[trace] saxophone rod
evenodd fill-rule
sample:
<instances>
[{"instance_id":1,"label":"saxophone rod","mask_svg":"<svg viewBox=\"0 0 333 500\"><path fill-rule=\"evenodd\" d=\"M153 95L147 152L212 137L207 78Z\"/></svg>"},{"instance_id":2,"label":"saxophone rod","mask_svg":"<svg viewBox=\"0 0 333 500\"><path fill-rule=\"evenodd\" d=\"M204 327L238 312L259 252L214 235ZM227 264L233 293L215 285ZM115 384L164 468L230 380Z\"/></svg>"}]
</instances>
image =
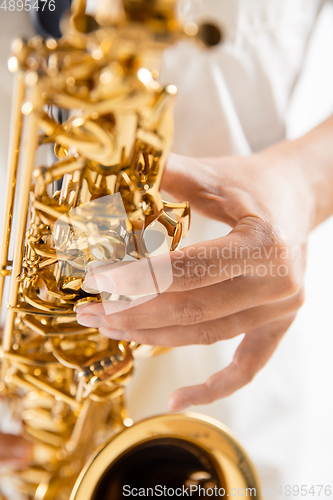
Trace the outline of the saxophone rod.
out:
<instances>
[{"instance_id":1,"label":"saxophone rod","mask_svg":"<svg viewBox=\"0 0 333 500\"><path fill-rule=\"evenodd\" d=\"M2 303L5 280L8 263L8 257L13 217L17 174L19 158L19 150L21 138L22 122L22 116L21 111L24 95L24 88L23 73L18 70L14 75L14 89L13 94L15 97L13 100L11 116L10 132L9 151L7 172L8 172L7 178L6 193L1 241L0 266L0 311Z\"/></svg>"},{"instance_id":2,"label":"saxophone rod","mask_svg":"<svg viewBox=\"0 0 333 500\"><path fill-rule=\"evenodd\" d=\"M37 116L33 109L33 105L36 101L36 92L34 88L30 88L28 94L29 98L27 102L31 103L31 110L24 119L23 128L23 149L19 167L21 176L18 188L18 211L17 224L15 230L13 242L15 246L8 303L9 307L5 324L3 338L3 351L6 352L10 351L12 342L12 335L15 313L11 308L16 306L19 287L19 283L16 276L20 275L23 258L23 252L28 212L32 173L34 165L34 160L36 148L38 144L38 131Z\"/></svg>"},{"instance_id":3,"label":"saxophone rod","mask_svg":"<svg viewBox=\"0 0 333 500\"><path fill-rule=\"evenodd\" d=\"M71 12L73 17L84 14L86 9L86 0L74 0L72 1Z\"/></svg>"}]
</instances>

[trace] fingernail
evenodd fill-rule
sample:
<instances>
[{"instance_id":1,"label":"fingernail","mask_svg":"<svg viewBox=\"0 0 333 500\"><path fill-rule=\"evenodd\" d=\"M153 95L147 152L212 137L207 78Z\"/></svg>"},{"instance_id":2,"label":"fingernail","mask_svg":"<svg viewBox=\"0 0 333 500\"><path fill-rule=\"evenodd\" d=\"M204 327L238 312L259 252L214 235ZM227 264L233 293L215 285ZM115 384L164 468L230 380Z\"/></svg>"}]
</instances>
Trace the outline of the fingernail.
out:
<instances>
[{"instance_id":1,"label":"fingernail","mask_svg":"<svg viewBox=\"0 0 333 500\"><path fill-rule=\"evenodd\" d=\"M78 316L77 317L77 321L80 325L88 327L92 327L96 328L103 327L107 327L107 324L104 319L98 316L91 314L84 314L84 313Z\"/></svg>"},{"instance_id":2,"label":"fingernail","mask_svg":"<svg viewBox=\"0 0 333 500\"><path fill-rule=\"evenodd\" d=\"M114 340L119 340L117 341L125 340L130 342L131 340L127 332L125 331L119 330L115 330L108 328L103 328L103 327L99 329L100 333Z\"/></svg>"},{"instance_id":3,"label":"fingernail","mask_svg":"<svg viewBox=\"0 0 333 500\"><path fill-rule=\"evenodd\" d=\"M91 302L84 302L86 303L76 304L75 303L74 310L77 315L83 315L84 313L84 309L88 307L88 310L91 306ZM94 304L96 303L95 301Z\"/></svg>"},{"instance_id":4,"label":"fingernail","mask_svg":"<svg viewBox=\"0 0 333 500\"><path fill-rule=\"evenodd\" d=\"M115 287L113 281L108 277L102 274L96 273L88 273L85 278L84 285L90 288L101 292L104 291L111 293L115 292Z\"/></svg>"}]
</instances>

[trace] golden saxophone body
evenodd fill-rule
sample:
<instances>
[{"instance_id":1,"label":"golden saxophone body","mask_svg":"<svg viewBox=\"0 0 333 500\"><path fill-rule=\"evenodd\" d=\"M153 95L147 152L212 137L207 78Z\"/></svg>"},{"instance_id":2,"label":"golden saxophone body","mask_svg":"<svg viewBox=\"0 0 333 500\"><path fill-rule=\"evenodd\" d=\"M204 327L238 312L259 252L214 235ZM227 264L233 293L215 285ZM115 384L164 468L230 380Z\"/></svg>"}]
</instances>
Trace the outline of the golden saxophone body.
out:
<instances>
[{"instance_id":1,"label":"golden saxophone body","mask_svg":"<svg viewBox=\"0 0 333 500\"><path fill-rule=\"evenodd\" d=\"M96 329L82 327L76 321L75 308L90 301L113 300L110 296L97 295L83 286L86 270L97 264L149 258L150 253L145 236L154 223L163 230L171 251L176 249L189 226L189 208L187 203L169 203L162 200L160 192L161 178L172 138L171 107L177 91L173 85L163 87L156 81L162 51L185 35L176 18L174 0L137 1L122 0L122 14L116 22L85 14L85 1L73 3L72 15L61 40L37 36L27 41L15 40L9 66L15 77L6 201L0 261L1 299L5 288L9 291L1 344L1 391L22 421L22 434L34 443L34 456L28 468L5 473L12 478L15 492L26 500L83 500L123 498L123 485L150 486L168 481L170 485L199 486L205 491L218 486L227 495L231 488L256 488L255 499L261 498L257 478L251 462L227 429L213 420L193 415L163 415L132 425L124 404L124 387L131 377L134 357L143 349L133 343L113 341L102 336ZM1 492L0 498L12 498Z\"/></svg>"}]
</instances>

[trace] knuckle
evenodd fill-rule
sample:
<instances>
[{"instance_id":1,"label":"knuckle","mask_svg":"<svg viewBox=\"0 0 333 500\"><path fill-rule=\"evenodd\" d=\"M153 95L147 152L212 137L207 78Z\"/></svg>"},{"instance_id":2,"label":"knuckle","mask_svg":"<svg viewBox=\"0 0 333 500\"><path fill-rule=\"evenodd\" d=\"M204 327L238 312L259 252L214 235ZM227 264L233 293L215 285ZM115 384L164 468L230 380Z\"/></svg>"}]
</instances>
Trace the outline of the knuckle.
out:
<instances>
[{"instance_id":1,"label":"knuckle","mask_svg":"<svg viewBox=\"0 0 333 500\"><path fill-rule=\"evenodd\" d=\"M198 334L198 340L200 344L205 345L209 345L213 344L219 340L218 336L214 330L210 327L206 326L203 326L199 329Z\"/></svg>"},{"instance_id":2,"label":"knuckle","mask_svg":"<svg viewBox=\"0 0 333 500\"><path fill-rule=\"evenodd\" d=\"M267 274L277 278L277 285L273 293L276 298L283 299L299 294L301 299L301 290L303 285L302 256L301 248L292 247L290 243L282 232L281 232L268 221L260 219L257 225L257 230L259 234L259 241L263 248L263 254L268 265Z\"/></svg>"},{"instance_id":3,"label":"knuckle","mask_svg":"<svg viewBox=\"0 0 333 500\"><path fill-rule=\"evenodd\" d=\"M280 289L280 299L284 299L290 297L298 295L302 298L302 293L301 295L302 287L302 282L299 275L293 271L295 270L290 266L287 273L282 279Z\"/></svg>"},{"instance_id":4,"label":"knuckle","mask_svg":"<svg viewBox=\"0 0 333 500\"><path fill-rule=\"evenodd\" d=\"M257 218L255 226L255 235L256 241L258 241L260 245L267 248L278 247L282 246L283 238L279 231L275 228L271 222L266 219L261 218Z\"/></svg>"},{"instance_id":5,"label":"knuckle","mask_svg":"<svg viewBox=\"0 0 333 500\"><path fill-rule=\"evenodd\" d=\"M123 266L121 266L117 269L111 269L109 272L109 279L113 282L116 292L117 293L123 294L124 289L127 294L138 295L144 292L143 288L147 278L147 271L146 260L145 259L135 262L125 262Z\"/></svg>"},{"instance_id":6,"label":"knuckle","mask_svg":"<svg viewBox=\"0 0 333 500\"><path fill-rule=\"evenodd\" d=\"M122 316L118 319L118 323L117 327L120 329L125 331L134 330L138 328L138 325L137 318L133 316L127 315L126 316Z\"/></svg>"},{"instance_id":7,"label":"knuckle","mask_svg":"<svg viewBox=\"0 0 333 500\"><path fill-rule=\"evenodd\" d=\"M266 260L275 261L277 264L285 262L288 257L292 254L292 250L288 241L283 233L269 221L265 219L258 218L256 221L255 230L255 241L257 241L262 248L262 252L259 254Z\"/></svg>"},{"instance_id":8,"label":"knuckle","mask_svg":"<svg viewBox=\"0 0 333 500\"><path fill-rule=\"evenodd\" d=\"M204 397L202 403L205 404L210 404L217 400L218 398L218 394L216 394L216 390L214 390L214 387L210 378L205 384L205 392Z\"/></svg>"},{"instance_id":9,"label":"knuckle","mask_svg":"<svg viewBox=\"0 0 333 500\"><path fill-rule=\"evenodd\" d=\"M255 374L252 370L246 369L242 369L242 377L243 385L246 385L252 382L255 376Z\"/></svg>"},{"instance_id":10,"label":"knuckle","mask_svg":"<svg viewBox=\"0 0 333 500\"><path fill-rule=\"evenodd\" d=\"M297 294L295 296L296 304L296 308L299 309L302 307L305 301L305 292L304 287L301 287Z\"/></svg>"},{"instance_id":11,"label":"knuckle","mask_svg":"<svg viewBox=\"0 0 333 500\"><path fill-rule=\"evenodd\" d=\"M138 295L143 292L142 291L142 284L143 280L142 273L134 272L132 273L128 273L125 278L126 278L128 288L130 288L132 294L136 294ZM132 270L135 271L135 269Z\"/></svg>"},{"instance_id":12,"label":"knuckle","mask_svg":"<svg viewBox=\"0 0 333 500\"><path fill-rule=\"evenodd\" d=\"M250 383L254 378L256 374L256 370L254 368L254 364L252 359L249 359L245 358L243 359L237 363L239 372L240 372L242 380L243 385L246 385Z\"/></svg>"},{"instance_id":13,"label":"knuckle","mask_svg":"<svg viewBox=\"0 0 333 500\"><path fill-rule=\"evenodd\" d=\"M204 317L204 313L202 307L198 304L194 302L190 301L182 301L177 307L176 314L176 318L177 324L182 326L191 325L202 321Z\"/></svg>"},{"instance_id":14,"label":"knuckle","mask_svg":"<svg viewBox=\"0 0 333 500\"><path fill-rule=\"evenodd\" d=\"M185 290L189 290L200 287L204 281L207 275L209 267L209 263L206 258L194 257L184 262L183 271L180 276L175 271L175 275L178 276L183 289Z\"/></svg>"}]
</instances>

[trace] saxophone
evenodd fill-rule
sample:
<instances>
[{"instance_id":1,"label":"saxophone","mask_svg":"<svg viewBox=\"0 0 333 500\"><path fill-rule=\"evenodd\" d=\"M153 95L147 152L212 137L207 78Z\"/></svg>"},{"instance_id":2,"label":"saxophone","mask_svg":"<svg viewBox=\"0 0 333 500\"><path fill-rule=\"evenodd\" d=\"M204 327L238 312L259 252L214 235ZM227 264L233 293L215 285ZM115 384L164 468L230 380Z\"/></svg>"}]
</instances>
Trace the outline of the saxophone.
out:
<instances>
[{"instance_id":1,"label":"saxophone","mask_svg":"<svg viewBox=\"0 0 333 500\"><path fill-rule=\"evenodd\" d=\"M153 224L161 228L171 251L176 249L189 228L189 208L187 203L170 203L162 200L159 188L172 137L171 107L177 93L173 85L162 87L157 81L159 61L164 50L182 38L197 35L195 26L181 27L175 15L175 0L121 0L122 13L116 20L96 12L94 16L87 14L85 0L78 0L72 4L71 15L64 18L64 35L59 40L37 36L27 41L16 38L8 65L15 78L6 200L0 261L0 291L2 304L5 289L8 298L0 350L1 371L0 390L22 422L22 434L34 444L33 458L26 469L5 472L13 485L14 494L0 493L1 498L32 500L116 500L124 497L124 485L147 488L157 484L190 488L194 498L221 497L236 489L239 497L249 487L255 500L261 498L255 471L249 459L228 429L214 420L193 414L161 415L132 425L124 401L124 388L131 377L135 356L156 354L156 349L108 339L93 328L82 327L76 321L75 310L86 303L113 299L84 287L84 277L87 270L96 265L150 257L146 236Z\"/></svg>"}]
</instances>

